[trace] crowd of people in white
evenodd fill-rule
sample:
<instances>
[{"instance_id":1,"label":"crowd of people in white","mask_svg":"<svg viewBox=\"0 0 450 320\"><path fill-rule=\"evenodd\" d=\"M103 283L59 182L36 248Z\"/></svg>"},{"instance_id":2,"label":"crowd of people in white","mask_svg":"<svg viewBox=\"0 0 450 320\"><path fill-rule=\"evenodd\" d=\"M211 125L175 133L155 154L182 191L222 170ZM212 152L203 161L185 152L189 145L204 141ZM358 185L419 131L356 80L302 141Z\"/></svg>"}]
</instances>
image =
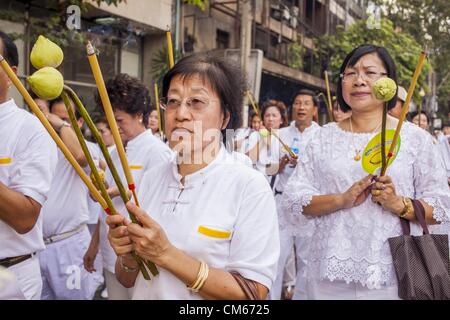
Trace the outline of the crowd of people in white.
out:
<instances>
[{"instance_id":1,"label":"crowd of people in white","mask_svg":"<svg viewBox=\"0 0 450 320\"><path fill-rule=\"evenodd\" d=\"M400 218L415 222L414 210L406 210L405 199L419 200L424 206L426 220L433 232L447 233L450 219L450 196L448 180L450 176L450 131L447 125L435 140L419 112L403 125L400 135L401 149L385 176L366 174L361 165L361 151L381 129L383 105L372 93L372 83L383 77L396 78L395 63L385 48L364 44L350 52L342 64L333 107L334 121L321 126L317 123L318 103L315 92L302 88L294 95L288 108L282 101L269 100L249 116L250 128L241 128L241 108L245 91L244 79L240 70L228 61L209 54L194 54L180 60L163 78L161 106L164 110L164 134L159 128L158 115L152 106L148 89L136 78L121 73L105 82L115 117L138 192L139 206L131 201L123 203L112 175L96 143L88 142L89 150L99 168L105 170L105 184L119 215L108 216L91 197L87 188L36 118L7 96L12 82L0 68L0 267L0 299L92 299L105 282L103 296L112 299L242 299L251 297L242 285L242 281L252 288L252 294L259 299L399 299L397 280L387 239L401 234ZM35 101L77 161L90 174L86 159L73 129L63 99L46 101L36 97ZM107 119L100 117L95 122L122 180L126 180ZM407 93L400 86L397 95L388 102L387 129L395 129ZM16 46L7 35L0 32L0 53L16 71L19 63ZM157 265L159 274L146 281L134 254ZM132 212L140 223L131 223L126 212ZM412 222L412 234L421 234L421 229ZM78 125L83 128L83 118L78 115ZM96 92L97 108L103 106ZM225 139L234 130L233 139Z\"/></svg>"}]
</instances>

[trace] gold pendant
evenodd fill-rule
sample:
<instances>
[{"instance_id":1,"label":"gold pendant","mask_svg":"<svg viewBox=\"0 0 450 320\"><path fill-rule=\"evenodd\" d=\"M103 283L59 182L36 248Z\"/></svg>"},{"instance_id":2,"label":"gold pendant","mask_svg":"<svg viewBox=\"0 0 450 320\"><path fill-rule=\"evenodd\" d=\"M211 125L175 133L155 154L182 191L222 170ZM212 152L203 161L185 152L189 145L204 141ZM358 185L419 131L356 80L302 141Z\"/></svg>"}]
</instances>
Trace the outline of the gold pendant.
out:
<instances>
[{"instance_id":1,"label":"gold pendant","mask_svg":"<svg viewBox=\"0 0 450 320\"><path fill-rule=\"evenodd\" d=\"M354 160L357 161L359 161L361 158L360 153L358 150L355 156L354 155Z\"/></svg>"}]
</instances>

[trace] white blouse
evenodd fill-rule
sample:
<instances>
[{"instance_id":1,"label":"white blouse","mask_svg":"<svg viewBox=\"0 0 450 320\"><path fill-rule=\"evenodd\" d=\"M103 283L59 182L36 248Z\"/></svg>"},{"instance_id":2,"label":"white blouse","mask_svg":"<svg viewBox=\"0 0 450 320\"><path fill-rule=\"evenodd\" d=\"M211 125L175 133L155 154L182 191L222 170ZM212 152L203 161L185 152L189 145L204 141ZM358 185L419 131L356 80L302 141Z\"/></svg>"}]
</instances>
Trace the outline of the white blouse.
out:
<instances>
[{"instance_id":1,"label":"white blouse","mask_svg":"<svg viewBox=\"0 0 450 320\"><path fill-rule=\"evenodd\" d=\"M335 122L322 127L307 147L305 155L299 158L299 162L285 189L282 206L289 215L291 226L296 231L296 235L308 242L310 247L303 258L307 260L306 277L311 278L360 282L370 288L378 288L383 285L391 285L397 282L392 262L391 254L387 239L402 234L399 218L371 201L370 195L364 203L356 207L340 210L331 214L318 217L307 217L302 214L303 208L310 204L313 196L341 193L345 192L352 184L368 174L361 168L361 162L354 161L355 147L362 150L375 134L371 133L350 133L339 128ZM450 194L445 171L438 149L432 142L431 136L419 128L406 122L401 129L401 150L393 163L386 172L393 180L397 194L416 199L422 199L434 208L433 215L436 220L448 224L450 217ZM415 223L411 223L411 234L417 235L421 234L421 228Z\"/></svg>"},{"instance_id":2,"label":"white blouse","mask_svg":"<svg viewBox=\"0 0 450 320\"><path fill-rule=\"evenodd\" d=\"M275 278L280 247L277 216L274 199L269 185L261 174L238 161L222 146L217 158L201 170L186 176L184 186L181 182L181 177L177 170L176 157L173 157L172 162L157 167L145 173L140 183L139 198L143 209L160 224L172 244L194 258L203 260L211 267L231 271L236 271L246 278L254 280L270 288ZM192 300L203 299L199 294L191 292L182 281L163 268L159 268L159 275L147 281L139 274L134 289L133 299L181 299Z\"/></svg>"}]
</instances>

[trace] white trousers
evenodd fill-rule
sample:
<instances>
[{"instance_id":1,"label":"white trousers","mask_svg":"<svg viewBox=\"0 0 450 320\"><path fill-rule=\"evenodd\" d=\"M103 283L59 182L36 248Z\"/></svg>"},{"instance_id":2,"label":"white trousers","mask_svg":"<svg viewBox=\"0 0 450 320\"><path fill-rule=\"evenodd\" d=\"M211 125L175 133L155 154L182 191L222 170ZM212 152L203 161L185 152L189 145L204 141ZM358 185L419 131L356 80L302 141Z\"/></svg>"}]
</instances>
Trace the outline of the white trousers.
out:
<instances>
[{"instance_id":1,"label":"white trousers","mask_svg":"<svg viewBox=\"0 0 450 320\"><path fill-rule=\"evenodd\" d=\"M270 290L269 295L269 300L280 300L281 298L283 284L287 281L291 284L295 278L296 271L294 246L295 238L294 236L290 235L282 230L280 230L280 256L278 262L277 276Z\"/></svg>"},{"instance_id":2,"label":"white trousers","mask_svg":"<svg viewBox=\"0 0 450 320\"><path fill-rule=\"evenodd\" d=\"M305 273L306 271L306 264L304 258L307 253L309 248L309 244L307 240L296 237L295 240L295 251L297 271L296 275L295 288L294 294L292 300L306 300L307 298L306 290L307 280Z\"/></svg>"},{"instance_id":3,"label":"white trousers","mask_svg":"<svg viewBox=\"0 0 450 320\"><path fill-rule=\"evenodd\" d=\"M123 286L117 279L114 273L113 273L109 271L105 268L104 270L105 280L109 300L130 300L132 296L132 288L129 289Z\"/></svg>"},{"instance_id":4,"label":"white trousers","mask_svg":"<svg viewBox=\"0 0 450 320\"><path fill-rule=\"evenodd\" d=\"M12 281L6 283L4 287L0 289L0 300L38 300L41 298L42 284L41 274L39 266L39 261L36 255L33 255L32 257L7 269L13 276Z\"/></svg>"},{"instance_id":5,"label":"white trousers","mask_svg":"<svg viewBox=\"0 0 450 320\"><path fill-rule=\"evenodd\" d=\"M348 284L344 281L334 280L336 281L310 279L307 283L307 299L310 300L400 300L398 296L398 289L397 285L385 287L378 289L369 289L363 286L359 283L355 283L353 282Z\"/></svg>"},{"instance_id":6,"label":"white trousers","mask_svg":"<svg viewBox=\"0 0 450 320\"><path fill-rule=\"evenodd\" d=\"M62 299L85 300L89 300L93 299L95 292L98 287L102 283L96 274L87 272L84 267L83 260L84 255L89 245L91 237L87 227L81 231L73 235L66 239L47 245L47 248L39 254L43 285L42 294L42 300Z\"/></svg>"}]
</instances>

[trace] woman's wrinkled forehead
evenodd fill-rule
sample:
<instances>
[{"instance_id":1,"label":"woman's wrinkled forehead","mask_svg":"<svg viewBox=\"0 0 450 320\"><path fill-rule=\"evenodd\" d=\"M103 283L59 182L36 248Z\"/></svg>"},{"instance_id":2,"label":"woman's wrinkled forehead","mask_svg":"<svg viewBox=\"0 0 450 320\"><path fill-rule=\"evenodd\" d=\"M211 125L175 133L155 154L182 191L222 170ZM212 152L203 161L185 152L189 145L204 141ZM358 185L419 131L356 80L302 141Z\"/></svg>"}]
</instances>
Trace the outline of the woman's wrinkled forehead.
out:
<instances>
[{"instance_id":1,"label":"woman's wrinkled forehead","mask_svg":"<svg viewBox=\"0 0 450 320\"><path fill-rule=\"evenodd\" d=\"M374 53L369 53L362 56L358 59L355 61L350 60L346 67L347 70L349 68L358 69L378 68L376 69L385 68L386 68L385 64L382 59L381 59L377 53L373 52Z\"/></svg>"},{"instance_id":2,"label":"woman's wrinkled forehead","mask_svg":"<svg viewBox=\"0 0 450 320\"><path fill-rule=\"evenodd\" d=\"M210 81L206 75L198 73L191 74L179 74L173 77L170 83L169 92L174 91L179 91L180 86L186 87L194 91L203 91L208 94L213 95L216 93L212 86Z\"/></svg>"}]
</instances>

